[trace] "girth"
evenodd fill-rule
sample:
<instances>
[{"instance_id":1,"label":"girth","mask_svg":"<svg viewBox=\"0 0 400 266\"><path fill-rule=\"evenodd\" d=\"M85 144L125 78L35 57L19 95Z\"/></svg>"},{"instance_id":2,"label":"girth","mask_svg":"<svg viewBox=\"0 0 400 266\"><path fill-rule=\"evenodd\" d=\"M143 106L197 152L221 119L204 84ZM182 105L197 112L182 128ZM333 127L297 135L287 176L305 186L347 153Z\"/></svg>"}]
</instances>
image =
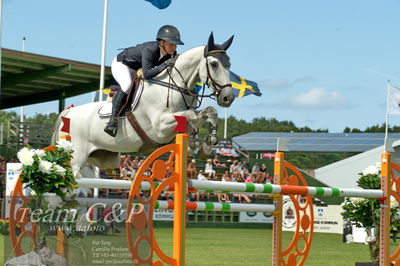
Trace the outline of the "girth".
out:
<instances>
[{"instance_id":1,"label":"girth","mask_svg":"<svg viewBox=\"0 0 400 266\"><path fill-rule=\"evenodd\" d=\"M139 136L143 142L143 145L140 147L139 152L146 152L151 151L155 148L156 148L169 144L173 142L173 138L170 142L166 143L160 143L156 142L150 138L142 128L134 115L132 111L127 111L126 114L125 114L129 122L133 128Z\"/></svg>"}]
</instances>

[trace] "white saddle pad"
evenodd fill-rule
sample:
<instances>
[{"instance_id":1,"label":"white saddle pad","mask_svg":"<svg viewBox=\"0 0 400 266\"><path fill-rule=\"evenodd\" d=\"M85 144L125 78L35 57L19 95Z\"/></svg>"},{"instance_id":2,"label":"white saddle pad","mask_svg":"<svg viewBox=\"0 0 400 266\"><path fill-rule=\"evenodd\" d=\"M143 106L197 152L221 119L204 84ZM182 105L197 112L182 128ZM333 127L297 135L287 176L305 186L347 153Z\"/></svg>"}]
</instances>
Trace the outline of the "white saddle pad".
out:
<instances>
[{"instance_id":1,"label":"white saddle pad","mask_svg":"<svg viewBox=\"0 0 400 266\"><path fill-rule=\"evenodd\" d=\"M98 115L101 117L109 117L111 115L112 109L112 102L107 102L102 106L100 107L98 111Z\"/></svg>"},{"instance_id":2,"label":"white saddle pad","mask_svg":"<svg viewBox=\"0 0 400 266\"><path fill-rule=\"evenodd\" d=\"M98 115L101 117L107 117L111 116L112 108L112 102L106 102L105 104L100 107L98 111ZM143 89L143 85L142 84L138 87L137 91L138 90L133 101L132 106L132 111L135 109L142 93Z\"/></svg>"}]
</instances>

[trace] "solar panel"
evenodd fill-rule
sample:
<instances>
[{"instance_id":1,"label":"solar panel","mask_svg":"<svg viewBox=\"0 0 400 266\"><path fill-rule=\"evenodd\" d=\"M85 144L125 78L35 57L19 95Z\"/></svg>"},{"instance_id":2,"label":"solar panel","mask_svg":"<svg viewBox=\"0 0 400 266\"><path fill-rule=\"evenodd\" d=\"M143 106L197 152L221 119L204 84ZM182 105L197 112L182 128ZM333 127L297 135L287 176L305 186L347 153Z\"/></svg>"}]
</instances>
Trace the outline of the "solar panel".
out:
<instances>
[{"instance_id":1,"label":"solar panel","mask_svg":"<svg viewBox=\"0 0 400 266\"><path fill-rule=\"evenodd\" d=\"M385 133L318 133L284 132L252 132L240 136L234 137L233 140L246 149L250 151L275 151L278 138L283 139L288 139L287 146L290 151L321 151L344 152L363 152L383 145ZM389 133L388 138L400 139L400 133Z\"/></svg>"}]
</instances>

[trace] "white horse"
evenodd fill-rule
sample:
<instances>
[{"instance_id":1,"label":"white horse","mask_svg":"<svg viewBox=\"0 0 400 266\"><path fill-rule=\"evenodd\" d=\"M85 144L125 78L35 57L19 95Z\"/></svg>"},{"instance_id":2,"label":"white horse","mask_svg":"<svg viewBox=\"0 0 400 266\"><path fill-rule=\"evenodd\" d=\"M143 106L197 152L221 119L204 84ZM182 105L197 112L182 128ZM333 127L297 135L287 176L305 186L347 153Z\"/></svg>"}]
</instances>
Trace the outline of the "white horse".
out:
<instances>
[{"instance_id":1,"label":"white horse","mask_svg":"<svg viewBox=\"0 0 400 266\"><path fill-rule=\"evenodd\" d=\"M80 168L87 162L101 168L116 168L119 163L119 152L133 152L141 150L150 143L166 144L172 141L177 133L172 130L178 125L174 116L185 116L187 120L187 131L197 132L200 125L207 120L210 122L210 130L207 142L202 145L203 152L210 154L213 145L217 143L216 131L217 121L217 110L211 106L201 110L195 110L199 95L195 94L194 89L196 83L200 80L209 86L219 105L228 108L234 100L229 75L230 62L226 52L233 40L233 36L221 45L215 45L212 32L206 46L196 47L185 52L178 57L174 67L165 70L152 80L144 80L143 90L139 101L132 111L138 123L147 136L143 140L125 117L118 122L118 132L115 138L110 136L103 130L108 118L100 117L97 112L104 102L91 103L64 110L58 119L53 137L53 143L58 139L61 127L61 116L70 118L70 133L74 150L72 164L77 164ZM189 141L191 149L195 149L193 133Z\"/></svg>"}]
</instances>

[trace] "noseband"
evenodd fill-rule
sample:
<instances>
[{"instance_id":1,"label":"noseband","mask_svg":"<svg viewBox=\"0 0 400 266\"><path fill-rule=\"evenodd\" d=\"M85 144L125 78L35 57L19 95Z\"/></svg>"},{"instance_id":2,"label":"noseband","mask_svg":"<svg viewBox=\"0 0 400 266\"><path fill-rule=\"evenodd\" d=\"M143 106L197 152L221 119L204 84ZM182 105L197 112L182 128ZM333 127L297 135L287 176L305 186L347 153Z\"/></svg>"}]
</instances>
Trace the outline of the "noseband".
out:
<instances>
[{"instance_id":1,"label":"noseband","mask_svg":"<svg viewBox=\"0 0 400 266\"><path fill-rule=\"evenodd\" d=\"M208 52L205 54L206 62L207 76L206 83L209 87L209 82L207 81L211 80L211 83L216 90L214 93L217 97L224 87L231 87L231 85L230 83L222 85L215 81L215 80L211 75L208 62L208 57L215 53L224 53L227 51L223 50L213 50Z\"/></svg>"}]
</instances>

